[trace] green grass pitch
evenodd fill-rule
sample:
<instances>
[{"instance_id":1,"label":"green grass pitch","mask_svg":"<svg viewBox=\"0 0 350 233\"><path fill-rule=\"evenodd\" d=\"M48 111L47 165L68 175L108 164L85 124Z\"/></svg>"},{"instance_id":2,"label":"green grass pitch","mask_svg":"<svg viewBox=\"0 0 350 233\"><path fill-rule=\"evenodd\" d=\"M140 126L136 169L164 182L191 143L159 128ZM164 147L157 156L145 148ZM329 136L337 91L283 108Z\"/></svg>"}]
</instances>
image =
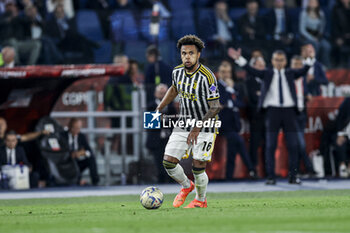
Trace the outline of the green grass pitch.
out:
<instances>
[{"instance_id":1,"label":"green grass pitch","mask_svg":"<svg viewBox=\"0 0 350 233\"><path fill-rule=\"evenodd\" d=\"M0 233L7 233L13 232L24 233L73 233L138 232L162 233L179 232L187 233L194 232L271 232L286 233L309 232L350 232L350 190L334 190L330 191L299 191L277 192L241 193L208 193L208 209L186 209L180 208L176 209L172 207L172 202L175 195L165 195L165 201L159 210L146 210L139 204L139 197L135 195L123 196L54 199L6 200L0 200ZM194 194L190 194L185 204L194 198Z\"/></svg>"}]
</instances>

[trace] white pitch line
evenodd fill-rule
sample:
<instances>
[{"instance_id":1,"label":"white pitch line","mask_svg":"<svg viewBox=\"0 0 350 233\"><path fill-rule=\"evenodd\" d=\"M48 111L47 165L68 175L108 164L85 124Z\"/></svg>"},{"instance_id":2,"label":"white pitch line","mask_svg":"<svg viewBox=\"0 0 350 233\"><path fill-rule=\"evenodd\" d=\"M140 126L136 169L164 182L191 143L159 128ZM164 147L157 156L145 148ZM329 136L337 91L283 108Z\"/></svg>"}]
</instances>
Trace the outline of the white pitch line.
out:
<instances>
[{"instance_id":1,"label":"white pitch line","mask_svg":"<svg viewBox=\"0 0 350 233\"><path fill-rule=\"evenodd\" d=\"M66 198L77 197L100 196L136 195L137 195L146 187L151 185L127 185L125 186L99 187L74 187L56 188L10 191L0 190L0 200L13 199L25 199L48 198ZM271 186L265 185L263 181L251 182L237 182L209 183L208 188L208 192L212 193L235 192L255 192L278 191L314 190L325 190L346 189L350 189L350 180L335 180L331 181L322 180L318 181L305 181L300 185L291 185L284 181L277 182L277 185ZM179 192L180 186L176 184L161 185L154 185L161 189L164 194L173 194Z\"/></svg>"}]
</instances>

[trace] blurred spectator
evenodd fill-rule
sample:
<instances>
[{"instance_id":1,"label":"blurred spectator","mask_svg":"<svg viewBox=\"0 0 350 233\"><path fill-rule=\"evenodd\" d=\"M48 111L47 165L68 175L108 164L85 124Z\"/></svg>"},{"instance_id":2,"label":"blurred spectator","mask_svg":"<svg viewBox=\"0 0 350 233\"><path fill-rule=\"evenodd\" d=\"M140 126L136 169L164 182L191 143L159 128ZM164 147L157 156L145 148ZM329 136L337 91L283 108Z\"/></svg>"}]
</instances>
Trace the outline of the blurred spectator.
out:
<instances>
[{"instance_id":1,"label":"blurred spectator","mask_svg":"<svg viewBox=\"0 0 350 233\"><path fill-rule=\"evenodd\" d=\"M136 89L140 87L139 79L135 75L135 62L137 61L131 60L125 55L116 55L113 60L115 64L123 67L125 71L124 75L113 77L115 76L110 77L110 78L104 89L104 107L105 111L128 111L132 110L132 92ZM127 117L126 121L126 125L122 126L120 118L111 117L111 127L114 128L128 127L132 127L132 119ZM112 146L112 150L117 151L119 150L120 140L120 135L114 135ZM127 136L131 139L130 135Z\"/></svg>"},{"instance_id":2,"label":"blurred spectator","mask_svg":"<svg viewBox=\"0 0 350 233\"><path fill-rule=\"evenodd\" d=\"M160 52L156 46L155 45L151 45L147 48L146 53L146 57L148 64L147 68L145 70L145 83L147 98L147 102L151 102L153 100L153 96L152 93L154 93L155 87L155 86L161 84L159 83L163 83L169 86L171 85L172 69L171 67L162 60Z\"/></svg>"},{"instance_id":3,"label":"blurred spectator","mask_svg":"<svg viewBox=\"0 0 350 233\"><path fill-rule=\"evenodd\" d=\"M34 39L40 40L42 45L42 63L47 64L55 64L63 62L63 58L61 53L51 38L43 35L44 26L45 22L41 16L38 12L36 7L33 5L26 6L23 18L23 23L25 26L27 37Z\"/></svg>"},{"instance_id":4,"label":"blurred spectator","mask_svg":"<svg viewBox=\"0 0 350 233\"><path fill-rule=\"evenodd\" d=\"M133 80L130 75L134 75L135 71L131 71L136 68L131 68L130 61L126 55L116 55L114 58L114 64L124 67L125 72L124 75L115 77L113 76L111 77L105 87L104 92L104 107L105 111L120 111L124 110L128 111L132 110L132 93L134 89L139 87L138 79L134 77ZM120 118L111 118L111 128L121 128ZM130 126L131 124L131 119L128 118L126 124ZM134 63L133 59L131 62Z\"/></svg>"},{"instance_id":5,"label":"blurred spectator","mask_svg":"<svg viewBox=\"0 0 350 233\"><path fill-rule=\"evenodd\" d=\"M315 47L318 58L326 67L330 67L331 63L330 64L330 59L331 45L325 38L326 18L324 12L320 8L318 0L309 0L306 9L303 10L300 15L299 28L300 33L301 37L303 43L311 43Z\"/></svg>"},{"instance_id":6,"label":"blurred spectator","mask_svg":"<svg viewBox=\"0 0 350 233\"><path fill-rule=\"evenodd\" d=\"M321 91L320 86L323 85L327 85L328 81L322 65L321 63L316 60L316 54L315 49L312 44L307 44L302 46L301 51L301 55L305 61L308 57L314 61L314 65L309 69L307 74L306 77L306 87L307 93L313 96L317 96L321 95Z\"/></svg>"},{"instance_id":7,"label":"blurred spectator","mask_svg":"<svg viewBox=\"0 0 350 233\"><path fill-rule=\"evenodd\" d=\"M240 117L239 109L245 105L243 100L241 96L241 92L235 87L235 83L232 77L232 65L227 61L223 61L219 67L218 76L218 84L220 95L220 103L223 107L219 114L220 120L222 121L222 125L220 128L220 134L226 137L227 143L227 149L226 172L226 179L231 180L233 176L234 172L236 155L239 153L248 170L251 177L255 177L255 170L248 156L247 152L243 138L238 134L241 128Z\"/></svg>"},{"instance_id":8,"label":"blurred spectator","mask_svg":"<svg viewBox=\"0 0 350 233\"><path fill-rule=\"evenodd\" d=\"M75 14L74 12L73 1L71 0L46 0L46 8L48 13L54 13L54 12L58 5L62 5L64 13L68 19L69 19L73 18Z\"/></svg>"},{"instance_id":9,"label":"blurred spectator","mask_svg":"<svg viewBox=\"0 0 350 233\"><path fill-rule=\"evenodd\" d=\"M289 54L293 53L291 52L294 39L294 35L292 25L293 20L290 15L288 10L285 5L285 0L274 0L274 7L267 13L266 17L266 21L267 29L269 37L271 37L272 41L273 50L280 49L284 50Z\"/></svg>"},{"instance_id":10,"label":"blurred spectator","mask_svg":"<svg viewBox=\"0 0 350 233\"><path fill-rule=\"evenodd\" d=\"M1 117L0 118L0 147L3 146L4 146L5 132L6 134L7 127L7 123L5 119Z\"/></svg>"},{"instance_id":11,"label":"blurred spectator","mask_svg":"<svg viewBox=\"0 0 350 233\"><path fill-rule=\"evenodd\" d=\"M157 172L158 176L157 177L159 183L165 183L170 181L169 177L164 169L162 164L165 147L168 141L168 139L171 133L171 129L166 129L162 128L159 130L147 130L146 148L150 151L154 158L154 161L158 171ZM168 88L166 84L160 83L162 84L157 85L155 89L154 96L154 100L150 101L147 105L147 111L155 111L155 110L167 92ZM162 112L165 115L176 115L176 110L174 105L175 104L171 103L165 107ZM173 116L171 119L174 120Z\"/></svg>"},{"instance_id":12,"label":"blurred spectator","mask_svg":"<svg viewBox=\"0 0 350 233\"><path fill-rule=\"evenodd\" d=\"M15 2L10 1L5 4L6 9L4 14L0 15L0 43L3 45L10 45L15 49L16 53L15 59L17 64L21 64L22 63L28 65L32 65L36 64L40 54L41 45L40 41L32 39L25 31L28 30L23 22L23 17L20 17L18 8ZM26 61L22 61L22 60L27 57Z\"/></svg>"},{"instance_id":13,"label":"blurred spectator","mask_svg":"<svg viewBox=\"0 0 350 233\"><path fill-rule=\"evenodd\" d=\"M82 124L81 120L75 118L71 118L68 124L68 131L63 131L62 136L66 141L69 146L71 155L76 161L79 167L80 171L80 176L79 181L80 185L84 185L84 181L81 180L81 176L85 169L89 169L92 185L98 185L99 179L96 162L95 156L88 143L85 135L81 133Z\"/></svg>"},{"instance_id":14,"label":"blurred spectator","mask_svg":"<svg viewBox=\"0 0 350 233\"><path fill-rule=\"evenodd\" d=\"M62 4L57 4L54 13L54 17L50 18L46 23L44 33L48 36L53 39L58 47L64 55L65 62L78 63L92 63L94 60L93 48L98 48L98 45L78 33L75 22L75 18L69 19L65 16L64 8ZM74 52L79 54L72 55ZM70 58L71 60L66 61Z\"/></svg>"},{"instance_id":15,"label":"blurred spectator","mask_svg":"<svg viewBox=\"0 0 350 233\"><path fill-rule=\"evenodd\" d=\"M2 48L1 52L2 60L2 65L1 63L0 67L9 68L13 68L15 65L15 56L16 56L14 48L9 46L5 46L7 47Z\"/></svg>"},{"instance_id":16,"label":"blurred spectator","mask_svg":"<svg viewBox=\"0 0 350 233\"><path fill-rule=\"evenodd\" d=\"M199 27L201 32L201 36L207 41L208 41L207 45L208 49L212 51L216 57L222 58L225 54L226 49L227 51L227 46L233 46L234 40L234 23L231 19L228 12L228 3L224 0L220 0L215 2L214 9L214 13L210 12L204 19L199 22Z\"/></svg>"},{"instance_id":17,"label":"blurred spectator","mask_svg":"<svg viewBox=\"0 0 350 233\"><path fill-rule=\"evenodd\" d=\"M350 97L347 97L343 102L339 108L339 112L337 117L336 120L336 130L337 132L335 146L335 150L337 158L339 165L339 176L342 178L346 178L349 176L350 172L350 166L348 170L348 166L349 165L350 145Z\"/></svg>"},{"instance_id":18,"label":"blurred spectator","mask_svg":"<svg viewBox=\"0 0 350 233\"><path fill-rule=\"evenodd\" d=\"M296 95L298 104L297 103L299 114L297 114L298 136L298 155L299 161L303 160L307 172L309 176L313 176L317 174L316 173L313 168L313 166L308 155L306 151L306 145L304 135L304 131L306 127L307 119L307 100L312 98L306 93L306 88L304 88L305 78L301 76L299 79L295 80ZM303 57L296 55L291 60L291 69L303 69ZM301 162L298 162L299 167Z\"/></svg>"},{"instance_id":19,"label":"blurred spectator","mask_svg":"<svg viewBox=\"0 0 350 233\"><path fill-rule=\"evenodd\" d=\"M110 1L106 0L88 0L86 6L89 9L95 10L95 11L98 16L105 39L111 38L110 37L110 17L109 17L112 13L113 11L111 6L110 5Z\"/></svg>"},{"instance_id":20,"label":"blurred spectator","mask_svg":"<svg viewBox=\"0 0 350 233\"><path fill-rule=\"evenodd\" d=\"M232 43L234 38L233 34L233 30L234 24L230 17L229 16L228 11L228 7L226 1L222 0L221 1L217 1L215 4L215 32L212 38L222 45L225 46L230 43Z\"/></svg>"},{"instance_id":21,"label":"blurred spectator","mask_svg":"<svg viewBox=\"0 0 350 233\"><path fill-rule=\"evenodd\" d=\"M258 154L257 154L259 146L262 145L265 140L265 136L264 115L262 111L258 111L258 101L260 97L261 93L261 86L262 82L261 78L253 75L248 74L246 80L246 84L248 92L248 117L250 128L250 146L249 153L254 169L258 164ZM249 65L258 70L263 70L267 67L264 59L261 55L257 57L254 57L250 60ZM261 151L264 152L264 147Z\"/></svg>"},{"instance_id":22,"label":"blurred spectator","mask_svg":"<svg viewBox=\"0 0 350 233\"><path fill-rule=\"evenodd\" d=\"M260 49L256 49L252 51L250 59L251 57L251 59L255 58L259 58L260 57L264 59L264 57L263 53Z\"/></svg>"},{"instance_id":23,"label":"blurred spectator","mask_svg":"<svg viewBox=\"0 0 350 233\"><path fill-rule=\"evenodd\" d=\"M138 62L136 60L130 59L129 62L129 71L128 75L130 76L132 82L135 86L140 87L143 85L144 80L144 76L140 73L139 66Z\"/></svg>"},{"instance_id":24,"label":"blurred spectator","mask_svg":"<svg viewBox=\"0 0 350 233\"><path fill-rule=\"evenodd\" d=\"M104 104L105 110L110 111L127 110L131 110L131 98L130 93L126 90L132 88L132 83L131 79L129 75L130 73L130 69L129 60L127 56L123 55L116 55L114 58L114 64L124 67L125 72L123 76L111 77L105 87L104 94ZM112 127L120 127L120 118L115 123L115 125L112 120Z\"/></svg>"},{"instance_id":25,"label":"blurred spectator","mask_svg":"<svg viewBox=\"0 0 350 233\"><path fill-rule=\"evenodd\" d=\"M246 53L246 57L250 55L252 50L256 48L266 48L266 45L264 45L265 39L266 38L264 22L262 18L258 15L259 7L257 0L248 0L246 4L247 11L244 15L239 18L238 23L239 34L242 36L242 40L241 44L244 50L242 50Z\"/></svg>"},{"instance_id":26,"label":"blurred spectator","mask_svg":"<svg viewBox=\"0 0 350 233\"><path fill-rule=\"evenodd\" d=\"M349 67L350 63L350 0L338 0L337 4L334 7L332 11L332 33L333 43L335 44L336 52L337 53L335 57L339 59L340 64L345 67Z\"/></svg>"},{"instance_id":27,"label":"blurred spectator","mask_svg":"<svg viewBox=\"0 0 350 233\"><path fill-rule=\"evenodd\" d=\"M0 165L24 165L28 166L29 170L30 180L30 187L33 188L38 186L39 177L38 173L34 172L33 173L32 167L27 158L26 154L24 150L21 146L18 146L18 141L16 132L12 130L5 134L5 145L0 147Z\"/></svg>"}]
</instances>

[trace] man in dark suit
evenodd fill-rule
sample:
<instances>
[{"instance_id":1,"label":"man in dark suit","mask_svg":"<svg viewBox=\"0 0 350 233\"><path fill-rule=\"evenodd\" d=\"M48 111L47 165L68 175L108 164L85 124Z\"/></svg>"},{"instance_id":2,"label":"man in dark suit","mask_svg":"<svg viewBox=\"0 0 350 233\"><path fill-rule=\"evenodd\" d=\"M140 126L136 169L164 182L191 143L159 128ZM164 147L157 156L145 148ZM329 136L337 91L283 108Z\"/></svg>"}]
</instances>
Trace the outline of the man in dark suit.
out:
<instances>
[{"instance_id":1,"label":"man in dark suit","mask_svg":"<svg viewBox=\"0 0 350 233\"><path fill-rule=\"evenodd\" d=\"M320 62L316 60L316 54L314 46L311 44L306 44L302 46L301 51L301 55L305 61L307 59L312 59L313 61L313 65L309 70L306 76L306 84L307 92L313 96L319 96L321 95L321 91L320 86L322 85L326 85L328 84L328 80L324 71L323 66Z\"/></svg>"},{"instance_id":2,"label":"man in dark suit","mask_svg":"<svg viewBox=\"0 0 350 233\"><path fill-rule=\"evenodd\" d=\"M230 57L235 60L237 64L245 68L247 72L255 76L261 77L262 81L261 94L258 104L258 108L266 111L265 117L266 135L266 147L265 151L267 176L268 179L266 184L276 184L275 175L275 161L274 157L277 144L277 138L281 127L285 135L289 157L289 183L294 184L301 184L300 180L296 178L297 170L297 132L298 128L296 120L297 108L298 101L297 100L294 80L306 74L312 63L311 58L306 62L310 65L306 65L301 69L296 70L292 69L286 69L287 61L286 54L280 50L275 51L272 56L272 61L273 68L269 68L264 70L257 70L247 65L247 61L241 56L241 49L236 50L231 47L228 52Z\"/></svg>"},{"instance_id":3,"label":"man in dark suit","mask_svg":"<svg viewBox=\"0 0 350 233\"><path fill-rule=\"evenodd\" d=\"M279 49L283 49L289 53L291 52L294 35L292 25L292 20L286 7L285 6L285 0L274 0L274 7L265 15L266 21L268 36L272 40L273 50Z\"/></svg>"},{"instance_id":4,"label":"man in dark suit","mask_svg":"<svg viewBox=\"0 0 350 233\"><path fill-rule=\"evenodd\" d=\"M263 18L258 15L259 6L257 0L248 0L246 4L247 12L239 18L238 23L238 27L239 33L242 37L242 46L247 56L251 54L251 53L255 48L266 48L266 46L264 47L263 46L266 38L264 22Z\"/></svg>"},{"instance_id":5,"label":"man in dark suit","mask_svg":"<svg viewBox=\"0 0 350 233\"><path fill-rule=\"evenodd\" d=\"M168 141L169 137L171 133L171 129L166 129L162 128L159 130L148 130L147 132L146 147L154 157L154 161L158 170L158 183L168 183L170 180L162 164L164 152L165 147ZM147 111L154 111L157 107L165 95L168 89L167 85L160 83L156 88L154 94L154 100L149 102L147 106ZM177 112L175 107L172 102L163 109L162 114L174 116ZM173 116L171 119L174 120Z\"/></svg>"},{"instance_id":6,"label":"man in dark suit","mask_svg":"<svg viewBox=\"0 0 350 233\"><path fill-rule=\"evenodd\" d=\"M68 131L63 131L62 136L67 142L70 148L71 155L76 161L79 167L81 175L87 167L90 171L91 181L93 185L98 185L99 179L97 169L96 160L94 154L91 149L84 134L80 132L82 125L82 121L76 118L72 118L69 122L68 127ZM81 186L83 184L79 178Z\"/></svg>"},{"instance_id":7,"label":"man in dark suit","mask_svg":"<svg viewBox=\"0 0 350 233\"><path fill-rule=\"evenodd\" d=\"M29 170L30 180L30 187L37 187L38 185L39 176L37 172L33 172L32 167L27 158L26 154L24 150L21 146L18 146L18 136L15 131L9 131L5 136L5 141L4 145L0 147L0 166L5 165L24 165L28 166Z\"/></svg>"},{"instance_id":8,"label":"man in dark suit","mask_svg":"<svg viewBox=\"0 0 350 233\"><path fill-rule=\"evenodd\" d=\"M231 180L233 176L234 172L236 154L239 153L249 172L249 176L253 178L255 177L255 170L249 157L247 152L243 138L238 134L241 128L239 107L240 108L245 106L243 99L239 90L235 87L234 82L232 78L232 65L227 61L223 61L219 67L218 76L218 86L220 94L220 104L224 107L219 114L219 117L222 122L222 126L220 128L220 134L226 137L227 143L226 180Z\"/></svg>"},{"instance_id":9,"label":"man in dark suit","mask_svg":"<svg viewBox=\"0 0 350 233\"><path fill-rule=\"evenodd\" d=\"M255 169L258 164L258 157L257 152L259 147L265 139L265 133L264 114L260 111L258 111L258 101L260 97L261 93L261 87L262 81L260 77L254 76L248 74L246 80L247 89L248 95L248 118L250 126L250 148L249 152L250 158ZM251 59L250 64L253 68L260 70L264 70L266 67L266 65L263 57L257 57Z\"/></svg>"}]
</instances>

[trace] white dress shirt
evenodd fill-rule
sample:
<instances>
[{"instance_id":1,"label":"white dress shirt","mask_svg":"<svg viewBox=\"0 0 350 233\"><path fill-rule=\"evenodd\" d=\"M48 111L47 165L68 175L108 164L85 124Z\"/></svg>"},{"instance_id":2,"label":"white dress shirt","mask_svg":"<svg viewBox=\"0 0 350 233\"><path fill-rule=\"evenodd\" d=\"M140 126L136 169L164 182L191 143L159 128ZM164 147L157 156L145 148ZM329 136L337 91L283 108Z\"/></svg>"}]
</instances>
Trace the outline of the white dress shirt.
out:
<instances>
[{"instance_id":1,"label":"white dress shirt","mask_svg":"<svg viewBox=\"0 0 350 233\"><path fill-rule=\"evenodd\" d=\"M265 97L263 105L264 108L271 107L294 107L295 105L294 101L291 94L287 81L285 74L285 69L280 70L282 80L283 104L280 104L279 93L279 88L278 84L279 80L278 70L277 69L273 69L274 73L269 89Z\"/></svg>"},{"instance_id":2,"label":"white dress shirt","mask_svg":"<svg viewBox=\"0 0 350 233\"><path fill-rule=\"evenodd\" d=\"M16 154L15 149L11 149L7 147L6 146L7 158L7 162L9 162L11 158L11 164L9 165L15 165L16 163Z\"/></svg>"}]
</instances>

